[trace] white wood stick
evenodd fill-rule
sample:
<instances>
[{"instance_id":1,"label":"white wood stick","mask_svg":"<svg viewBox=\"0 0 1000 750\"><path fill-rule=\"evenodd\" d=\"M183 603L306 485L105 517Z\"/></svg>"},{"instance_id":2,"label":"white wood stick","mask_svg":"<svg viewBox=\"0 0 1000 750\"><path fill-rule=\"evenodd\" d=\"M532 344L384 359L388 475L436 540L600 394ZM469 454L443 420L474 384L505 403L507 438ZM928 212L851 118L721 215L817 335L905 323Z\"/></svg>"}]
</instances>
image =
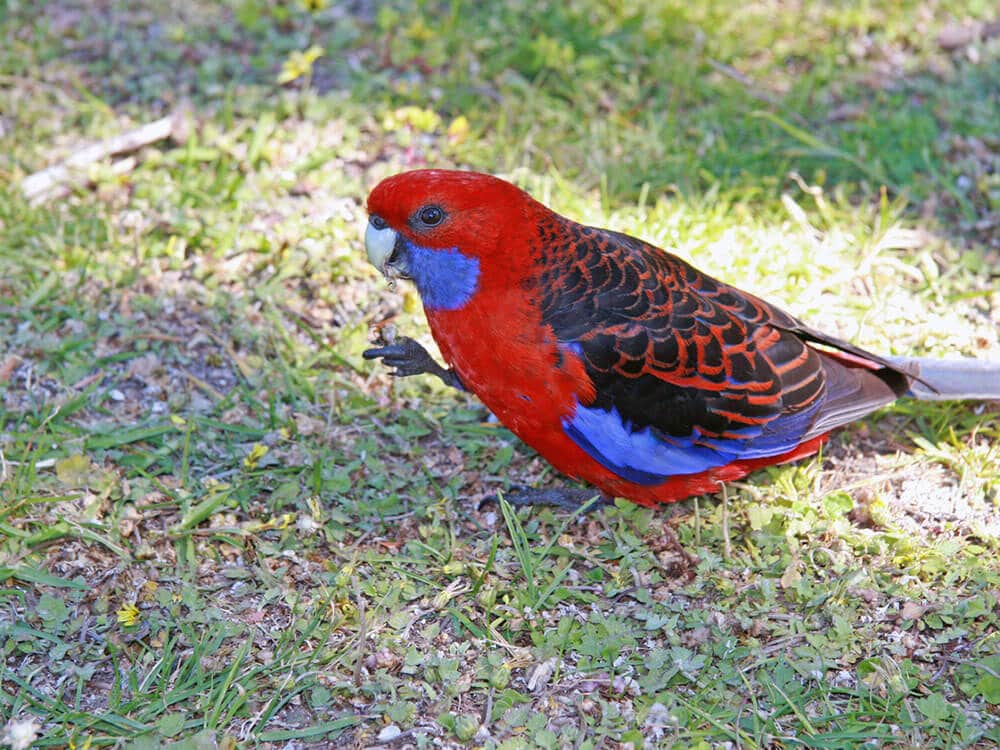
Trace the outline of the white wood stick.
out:
<instances>
[{"instance_id":1,"label":"white wood stick","mask_svg":"<svg viewBox=\"0 0 1000 750\"><path fill-rule=\"evenodd\" d=\"M60 163L46 168L30 175L22 180L22 189L26 197L31 201L43 199L52 189L72 179L75 173L93 163L115 154L129 153L155 142L177 134L182 130L181 114L175 113L127 132L88 146L76 152Z\"/></svg>"}]
</instances>

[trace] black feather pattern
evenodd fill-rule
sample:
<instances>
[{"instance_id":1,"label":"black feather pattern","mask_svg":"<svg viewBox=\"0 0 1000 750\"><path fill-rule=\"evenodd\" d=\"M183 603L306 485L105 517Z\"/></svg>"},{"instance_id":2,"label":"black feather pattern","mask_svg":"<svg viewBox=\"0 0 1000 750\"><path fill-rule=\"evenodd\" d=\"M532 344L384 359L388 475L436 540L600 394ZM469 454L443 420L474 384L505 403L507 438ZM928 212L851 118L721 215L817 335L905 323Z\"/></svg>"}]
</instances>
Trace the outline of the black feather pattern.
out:
<instances>
[{"instance_id":1,"label":"black feather pattern","mask_svg":"<svg viewBox=\"0 0 1000 750\"><path fill-rule=\"evenodd\" d=\"M796 437L802 441L869 412L905 393L912 377L902 368L845 342L812 329L785 312L749 294L719 282L676 257L628 235L583 226L558 216L541 226L533 257L540 270L539 300L543 322L550 326L559 341L578 347L597 394L587 407L617 412L634 431L649 427L662 436L737 439L779 431L783 422L802 433ZM849 366L810 344L818 344L861 358L867 366ZM802 418L781 420L807 410L816 414L805 426Z\"/></svg>"}]
</instances>

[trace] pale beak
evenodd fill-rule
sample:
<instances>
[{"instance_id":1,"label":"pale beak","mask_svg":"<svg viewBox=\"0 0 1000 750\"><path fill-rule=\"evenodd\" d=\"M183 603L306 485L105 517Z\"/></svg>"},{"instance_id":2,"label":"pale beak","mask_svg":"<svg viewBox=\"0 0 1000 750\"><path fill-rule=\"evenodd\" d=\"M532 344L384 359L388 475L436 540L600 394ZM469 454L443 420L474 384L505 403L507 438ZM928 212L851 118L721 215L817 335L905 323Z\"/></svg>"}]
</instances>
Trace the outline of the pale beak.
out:
<instances>
[{"instance_id":1,"label":"pale beak","mask_svg":"<svg viewBox=\"0 0 1000 750\"><path fill-rule=\"evenodd\" d=\"M369 260L384 276L389 277L389 270L388 263L392 256L397 239L397 232L389 227L376 228L373 223L369 222L365 232L365 242L366 252Z\"/></svg>"}]
</instances>

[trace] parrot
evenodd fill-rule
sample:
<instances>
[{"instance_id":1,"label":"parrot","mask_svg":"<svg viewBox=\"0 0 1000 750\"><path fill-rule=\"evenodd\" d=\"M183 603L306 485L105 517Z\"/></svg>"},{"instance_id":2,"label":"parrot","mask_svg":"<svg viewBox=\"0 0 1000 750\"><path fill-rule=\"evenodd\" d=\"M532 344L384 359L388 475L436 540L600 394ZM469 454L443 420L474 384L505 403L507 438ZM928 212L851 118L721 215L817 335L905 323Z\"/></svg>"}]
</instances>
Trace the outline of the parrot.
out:
<instances>
[{"instance_id":1,"label":"parrot","mask_svg":"<svg viewBox=\"0 0 1000 750\"><path fill-rule=\"evenodd\" d=\"M440 365L415 339L404 337L364 351L363 358L381 360L398 376L429 374L478 397L499 421L564 475L595 488L519 488L506 496L510 502L578 507L587 499L623 498L647 507L720 491L723 485L766 466L788 462L817 453L832 431L904 396L922 399L1000 399L1000 363L971 359L957 361L880 356L810 326L776 306L702 272L675 255L627 234L583 225L559 215L510 182L471 170L421 169L386 177L369 192L364 242L368 259L392 284L397 278L415 283L431 333L447 366Z\"/></svg>"}]
</instances>

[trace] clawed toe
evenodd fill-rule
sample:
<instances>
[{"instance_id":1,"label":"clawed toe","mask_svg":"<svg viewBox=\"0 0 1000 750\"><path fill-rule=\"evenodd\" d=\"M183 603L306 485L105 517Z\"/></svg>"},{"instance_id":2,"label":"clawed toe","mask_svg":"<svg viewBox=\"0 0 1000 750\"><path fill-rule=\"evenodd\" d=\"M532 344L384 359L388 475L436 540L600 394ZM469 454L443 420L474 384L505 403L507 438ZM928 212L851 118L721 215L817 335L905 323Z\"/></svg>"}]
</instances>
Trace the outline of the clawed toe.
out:
<instances>
[{"instance_id":1,"label":"clawed toe","mask_svg":"<svg viewBox=\"0 0 1000 750\"><path fill-rule=\"evenodd\" d=\"M555 507L571 511L579 511L584 514L592 512L610 503L610 498L600 491L592 488L540 488L514 487L502 494L503 499L513 506L521 507L530 506L544 506ZM480 504L480 508L489 503L498 501L496 495L484 499Z\"/></svg>"},{"instance_id":2,"label":"clawed toe","mask_svg":"<svg viewBox=\"0 0 1000 750\"><path fill-rule=\"evenodd\" d=\"M393 368L390 374L396 377L405 377L423 374L434 375L447 384L462 389L462 384L456 374L437 363L421 344L409 337L401 337L394 342L385 346L369 348L361 354L366 359L381 359L386 366Z\"/></svg>"}]
</instances>

